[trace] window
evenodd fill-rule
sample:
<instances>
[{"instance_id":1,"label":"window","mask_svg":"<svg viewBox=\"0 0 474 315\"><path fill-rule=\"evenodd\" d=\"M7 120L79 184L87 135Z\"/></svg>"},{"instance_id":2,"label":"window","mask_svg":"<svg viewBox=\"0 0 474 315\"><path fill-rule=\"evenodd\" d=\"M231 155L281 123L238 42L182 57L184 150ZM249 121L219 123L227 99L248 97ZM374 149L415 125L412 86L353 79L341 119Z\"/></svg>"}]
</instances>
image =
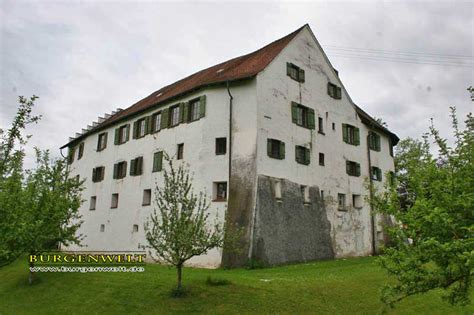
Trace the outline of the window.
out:
<instances>
[{"instance_id":1,"label":"window","mask_svg":"<svg viewBox=\"0 0 474 315\"><path fill-rule=\"evenodd\" d=\"M147 206L151 204L151 189L146 189L143 191L143 195L142 206Z\"/></svg>"},{"instance_id":2,"label":"window","mask_svg":"<svg viewBox=\"0 0 474 315\"><path fill-rule=\"evenodd\" d=\"M177 159L179 160L183 159L184 153L184 143L181 143L177 145Z\"/></svg>"},{"instance_id":3,"label":"window","mask_svg":"<svg viewBox=\"0 0 474 315\"><path fill-rule=\"evenodd\" d=\"M325 133L324 132L323 119L322 117L318 117L318 133L319 133L324 135Z\"/></svg>"},{"instance_id":4,"label":"window","mask_svg":"<svg viewBox=\"0 0 474 315\"><path fill-rule=\"evenodd\" d=\"M369 147L372 150L376 151L380 151L381 150L380 141L380 135L377 134L377 133L370 131L368 135Z\"/></svg>"},{"instance_id":5,"label":"window","mask_svg":"<svg viewBox=\"0 0 474 315\"><path fill-rule=\"evenodd\" d=\"M324 166L325 164L325 157L324 153L319 153L319 164L320 166Z\"/></svg>"},{"instance_id":6,"label":"window","mask_svg":"<svg viewBox=\"0 0 474 315\"><path fill-rule=\"evenodd\" d=\"M310 164L310 150L307 148L303 146L295 146L295 157L297 162L301 164L308 165Z\"/></svg>"},{"instance_id":7,"label":"window","mask_svg":"<svg viewBox=\"0 0 474 315\"><path fill-rule=\"evenodd\" d=\"M332 130L335 130L336 127L334 121L332 124Z\"/></svg>"},{"instance_id":8,"label":"window","mask_svg":"<svg viewBox=\"0 0 474 315\"><path fill-rule=\"evenodd\" d=\"M126 161L122 161L122 162L117 163L114 165L114 169L113 178L116 179L120 179L126 177L127 169L127 163Z\"/></svg>"},{"instance_id":9,"label":"window","mask_svg":"<svg viewBox=\"0 0 474 315\"><path fill-rule=\"evenodd\" d=\"M98 137L97 151L101 151L105 149L107 145L107 132L106 132L99 134Z\"/></svg>"},{"instance_id":10,"label":"window","mask_svg":"<svg viewBox=\"0 0 474 315\"><path fill-rule=\"evenodd\" d=\"M134 139L141 138L148 134L149 117L145 117L145 118L140 119L135 122L134 123Z\"/></svg>"},{"instance_id":11,"label":"window","mask_svg":"<svg viewBox=\"0 0 474 315\"><path fill-rule=\"evenodd\" d=\"M68 151L67 163L70 164L72 164L74 160L75 148L69 148Z\"/></svg>"},{"instance_id":12,"label":"window","mask_svg":"<svg viewBox=\"0 0 474 315\"><path fill-rule=\"evenodd\" d=\"M161 119L162 115L160 111L152 116L152 131L153 133L158 132L161 128Z\"/></svg>"},{"instance_id":13,"label":"window","mask_svg":"<svg viewBox=\"0 0 474 315\"><path fill-rule=\"evenodd\" d=\"M338 197L338 210L346 210L346 198L345 194L340 194L339 192Z\"/></svg>"},{"instance_id":14,"label":"window","mask_svg":"<svg viewBox=\"0 0 474 315\"><path fill-rule=\"evenodd\" d=\"M113 193L112 195L111 204L111 208L116 208L118 207L119 195L118 193Z\"/></svg>"},{"instance_id":15,"label":"window","mask_svg":"<svg viewBox=\"0 0 474 315\"><path fill-rule=\"evenodd\" d=\"M284 159L285 157L285 146L284 142L274 139L267 139L267 153L269 157L277 159Z\"/></svg>"},{"instance_id":16,"label":"window","mask_svg":"<svg viewBox=\"0 0 474 315\"><path fill-rule=\"evenodd\" d=\"M216 138L216 145L215 149L216 155L225 155L226 153L226 138Z\"/></svg>"},{"instance_id":17,"label":"window","mask_svg":"<svg viewBox=\"0 0 474 315\"><path fill-rule=\"evenodd\" d=\"M305 74L304 70L303 70L297 66L291 63L287 63L287 75L291 77L292 79L302 83L305 82Z\"/></svg>"},{"instance_id":18,"label":"window","mask_svg":"<svg viewBox=\"0 0 474 315\"><path fill-rule=\"evenodd\" d=\"M371 170L371 177L373 180L380 181L382 180L382 172L380 168L376 167L372 167Z\"/></svg>"},{"instance_id":19,"label":"window","mask_svg":"<svg viewBox=\"0 0 474 315\"><path fill-rule=\"evenodd\" d=\"M196 99L189 102L189 121L194 121L200 119L200 99Z\"/></svg>"},{"instance_id":20,"label":"window","mask_svg":"<svg viewBox=\"0 0 474 315\"><path fill-rule=\"evenodd\" d=\"M170 108L171 112L170 121L170 126L175 126L179 124L180 122L180 106L178 105Z\"/></svg>"},{"instance_id":21,"label":"window","mask_svg":"<svg viewBox=\"0 0 474 315\"><path fill-rule=\"evenodd\" d=\"M393 185L391 186L395 185L395 173L392 171L390 171L389 174L389 181L390 185Z\"/></svg>"},{"instance_id":22,"label":"window","mask_svg":"<svg viewBox=\"0 0 474 315\"><path fill-rule=\"evenodd\" d=\"M328 81L327 91L329 96L335 99L341 99L342 97L341 87L339 87L336 85L329 82Z\"/></svg>"},{"instance_id":23,"label":"window","mask_svg":"<svg viewBox=\"0 0 474 315\"><path fill-rule=\"evenodd\" d=\"M356 177L360 176L360 164L356 162L352 161L346 161L346 173L351 176L356 176Z\"/></svg>"},{"instance_id":24,"label":"window","mask_svg":"<svg viewBox=\"0 0 474 315\"><path fill-rule=\"evenodd\" d=\"M315 129L315 121L314 110L292 101L291 105L292 115L292 122L300 126L311 129Z\"/></svg>"},{"instance_id":25,"label":"window","mask_svg":"<svg viewBox=\"0 0 474 315\"><path fill-rule=\"evenodd\" d=\"M84 150L84 142L83 142L79 144L78 151L78 155L77 160L80 160L82 158Z\"/></svg>"},{"instance_id":26,"label":"window","mask_svg":"<svg viewBox=\"0 0 474 315\"><path fill-rule=\"evenodd\" d=\"M132 160L131 159L130 171L130 175L133 176L137 176L142 174L143 164L143 157L138 157Z\"/></svg>"},{"instance_id":27,"label":"window","mask_svg":"<svg viewBox=\"0 0 474 315\"><path fill-rule=\"evenodd\" d=\"M309 187L304 185L301 185L300 187L303 200L304 204L310 204L311 202L310 203Z\"/></svg>"},{"instance_id":28,"label":"window","mask_svg":"<svg viewBox=\"0 0 474 315\"><path fill-rule=\"evenodd\" d=\"M96 208L96 196L91 196L90 201L90 205L89 210L95 210Z\"/></svg>"},{"instance_id":29,"label":"window","mask_svg":"<svg viewBox=\"0 0 474 315\"><path fill-rule=\"evenodd\" d=\"M157 172L162 171L162 168L163 152L161 151L154 153L153 162L153 167L152 172Z\"/></svg>"},{"instance_id":30,"label":"window","mask_svg":"<svg viewBox=\"0 0 474 315\"><path fill-rule=\"evenodd\" d=\"M389 139L389 153L392 158L393 156L393 144L391 139Z\"/></svg>"},{"instance_id":31,"label":"window","mask_svg":"<svg viewBox=\"0 0 474 315\"><path fill-rule=\"evenodd\" d=\"M281 182L280 180L276 180L275 182L274 180L274 190L275 198L277 201L282 199L281 186Z\"/></svg>"},{"instance_id":32,"label":"window","mask_svg":"<svg viewBox=\"0 0 474 315\"><path fill-rule=\"evenodd\" d=\"M227 182L215 182L214 185L214 201L225 201L227 198Z\"/></svg>"},{"instance_id":33,"label":"window","mask_svg":"<svg viewBox=\"0 0 474 315\"><path fill-rule=\"evenodd\" d=\"M345 142L349 144L355 145L359 145L360 143L360 133L359 128L353 126L348 124L342 124L343 140Z\"/></svg>"},{"instance_id":34,"label":"window","mask_svg":"<svg viewBox=\"0 0 474 315\"><path fill-rule=\"evenodd\" d=\"M106 225L102 224L100 226L100 232L104 232L105 230L105 226Z\"/></svg>"},{"instance_id":35,"label":"window","mask_svg":"<svg viewBox=\"0 0 474 315\"><path fill-rule=\"evenodd\" d=\"M135 225L134 223L132 231L135 233L138 232L139 227L136 223Z\"/></svg>"},{"instance_id":36,"label":"window","mask_svg":"<svg viewBox=\"0 0 474 315\"><path fill-rule=\"evenodd\" d=\"M353 194L352 197L352 202L353 208L360 209L362 208L362 199L361 195L357 194Z\"/></svg>"},{"instance_id":37,"label":"window","mask_svg":"<svg viewBox=\"0 0 474 315\"><path fill-rule=\"evenodd\" d=\"M105 171L105 167L104 166L100 166L93 169L92 176L92 181L95 182L99 182L103 180L104 178Z\"/></svg>"},{"instance_id":38,"label":"window","mask_svg":"<svg viewBox=\"0 0 474 315\"><path fill-rule=\"evenodd\" d=\"M123 144L129 140L129 133L130 125L128 124L115 129L115 135L114 144L117 145Z\"/></svg>"}]
</instances>

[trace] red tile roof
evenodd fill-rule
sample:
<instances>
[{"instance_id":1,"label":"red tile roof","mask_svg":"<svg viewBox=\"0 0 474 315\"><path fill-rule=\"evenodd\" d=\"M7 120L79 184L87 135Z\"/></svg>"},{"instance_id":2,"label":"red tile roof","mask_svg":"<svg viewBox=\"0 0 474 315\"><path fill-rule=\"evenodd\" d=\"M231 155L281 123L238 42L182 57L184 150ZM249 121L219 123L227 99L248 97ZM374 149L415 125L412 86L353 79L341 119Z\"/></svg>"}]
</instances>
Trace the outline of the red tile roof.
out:
<instances>
[{"instance_id":1,"label":"red tile roof","mask_svg":"<svg viewBox=\"0 0 474 315\"><path fill-rule=\"evenodd\" d=\"M224 62L200 71L167 86L166 86L144 98L133 105L113 115L98 125L82 135L74 139L62 147L63 148L78 141L88 135L113 124L132 115L140 113L148 109L152 106L161 104L168 101L205 86L229 82L246 79L253 77L266 68L266 67L286 46L306 25L286 36L273 42L254 52Z\"/></svg>"}]
</instances>

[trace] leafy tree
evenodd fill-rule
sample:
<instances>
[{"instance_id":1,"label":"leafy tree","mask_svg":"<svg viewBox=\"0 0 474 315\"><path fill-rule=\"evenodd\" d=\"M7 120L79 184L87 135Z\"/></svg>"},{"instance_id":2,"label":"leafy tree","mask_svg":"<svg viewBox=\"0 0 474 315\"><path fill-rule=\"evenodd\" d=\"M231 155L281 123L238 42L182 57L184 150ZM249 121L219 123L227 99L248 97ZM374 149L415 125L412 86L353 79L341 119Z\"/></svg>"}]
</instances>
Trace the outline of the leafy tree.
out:
<instances>
[{"instance_id":1,"label":"leafy tree","mask_svg":"<svg viewBox=\"0 0 474 315\"><path fill-rule=\"evenodd\" d=\"M176 168L168 154L163 154L169 167L163 170L164 182L163 186L156 186L155 201L156 205L153 212L144 226L148 243L145 247L149 249L150 254L154 260L174 266L177 271L177 286L174 292L178 296L182 294L182 268L185 262L193 257L207 253L211 249L224 246L224 226L216 221L212 224L209 223L209 208L210 204L206 195L202 192L195 194L192 187L192 179L187 168L181 164Z\"/></svg>"},{"instance_id":2,"label":"leafy tree","mask_svg":"<svg viewBox=\"0 0 474 315\"><path fill-rule=\"evenodd\" d=\"M409 296L440 288L445 290L444 298L452 304L469 304L469 294L472 284L474 257L474 120L472 114L467 115L465 130L459 129L455 108L450 108L455 141L453 147L449 146L447 140L441 137L438 130L432 125L429 132L422 140L406 139L401 141L395 154L396 170L396 183L387 181L384 192L374 192L372 202L375 209L384 214L390 214L398 224L388 229L393 246L384 250L384 255L379 258L380 263L396 280L395 284L386 285L382 293L382 301L391 306ZM440 148L437 157L430 153L430 139Z\"/></svg>"},{"instance_id":3,"label":"leafy tree","mask_svg":"<svg viewBox=\"0 0 474 315\"><path fill-rule=\"evenodd\" d=\"M0 165L0 266L7 264L23 253L36 254L53 249L61 243L66 245L70 243L79 244L80 238L75 234L81 223L78 208L82 202L80 194L82 190L82 181L75 178L70 178L66 159L52 160L48 151L42 151L36 148L36 168L31 170L24 170L23 163L24 155L24 147L29 137L23 135L25 127L31 123L36 122L41 118L31 115L36 95L29 99L21 97L18 111L12 123L12 127L6 133L2 131ZM33 275L30 271L29 283L32 283L34 279Z\"/></svg>"}]
</instances>

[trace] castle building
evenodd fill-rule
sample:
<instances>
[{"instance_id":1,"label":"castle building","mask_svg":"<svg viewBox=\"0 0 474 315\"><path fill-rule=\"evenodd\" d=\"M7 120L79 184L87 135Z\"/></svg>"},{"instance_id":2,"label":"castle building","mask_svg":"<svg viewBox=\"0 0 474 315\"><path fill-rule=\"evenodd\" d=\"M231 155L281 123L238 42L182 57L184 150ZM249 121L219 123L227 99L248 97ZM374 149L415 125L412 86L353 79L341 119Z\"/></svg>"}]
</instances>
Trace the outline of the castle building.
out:
<instances>
[{"instance_id":1,"label":"castle building","mask_svg":"<svg viewBox=\"0 0 474 315\"><path fill-rule=\"evenodd\" d=\"M256 51L205 69L160 89L127 108L103 117L61 147L69 149L71 174L85 180L84 202L80 209L83 222L79 232L86 237L82 242L89 251L118 250L135 250L146 242L143 224L152 212L155 186L163 183L164 151L180 163L186 163L193 175L195 191L205 191L211 198L210 213L222 220L226 219L244 229L238 253L217 249L190 260L191 265L211 267L244 265L253 260L267 265L373 254L384 241L383 218L372 214L368 201L368 185L380 187L394 169L393 148L400 138L380 124L353 102L309 26L305 25L292 33ZM72 245L68 250L85 250Z\"/></svg>"}]
</instances>

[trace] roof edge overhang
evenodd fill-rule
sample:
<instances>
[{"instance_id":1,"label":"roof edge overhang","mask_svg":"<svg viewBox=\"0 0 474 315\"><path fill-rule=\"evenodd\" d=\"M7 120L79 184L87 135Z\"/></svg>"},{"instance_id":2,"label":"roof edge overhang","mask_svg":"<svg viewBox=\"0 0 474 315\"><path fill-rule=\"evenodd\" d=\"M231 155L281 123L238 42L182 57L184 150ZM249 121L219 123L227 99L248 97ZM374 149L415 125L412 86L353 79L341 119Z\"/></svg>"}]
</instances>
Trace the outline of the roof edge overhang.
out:
<instances>
[{"instance_id":1,"label":"roof edge overhang","mask_svg":"<svg viewBox=\"0 0 474 315\"><path fill-rule=\"evenodd\" d=\"M363 123L367 125L370 128L375 129L389 136L391 140L392 145L397 145L400 139L396 134L390 131L390 130L383 126L378 122L371 116L361 108L355 104L353 103L354 108L355 108L358 115Z\"/></svg>"}]
</instances>

